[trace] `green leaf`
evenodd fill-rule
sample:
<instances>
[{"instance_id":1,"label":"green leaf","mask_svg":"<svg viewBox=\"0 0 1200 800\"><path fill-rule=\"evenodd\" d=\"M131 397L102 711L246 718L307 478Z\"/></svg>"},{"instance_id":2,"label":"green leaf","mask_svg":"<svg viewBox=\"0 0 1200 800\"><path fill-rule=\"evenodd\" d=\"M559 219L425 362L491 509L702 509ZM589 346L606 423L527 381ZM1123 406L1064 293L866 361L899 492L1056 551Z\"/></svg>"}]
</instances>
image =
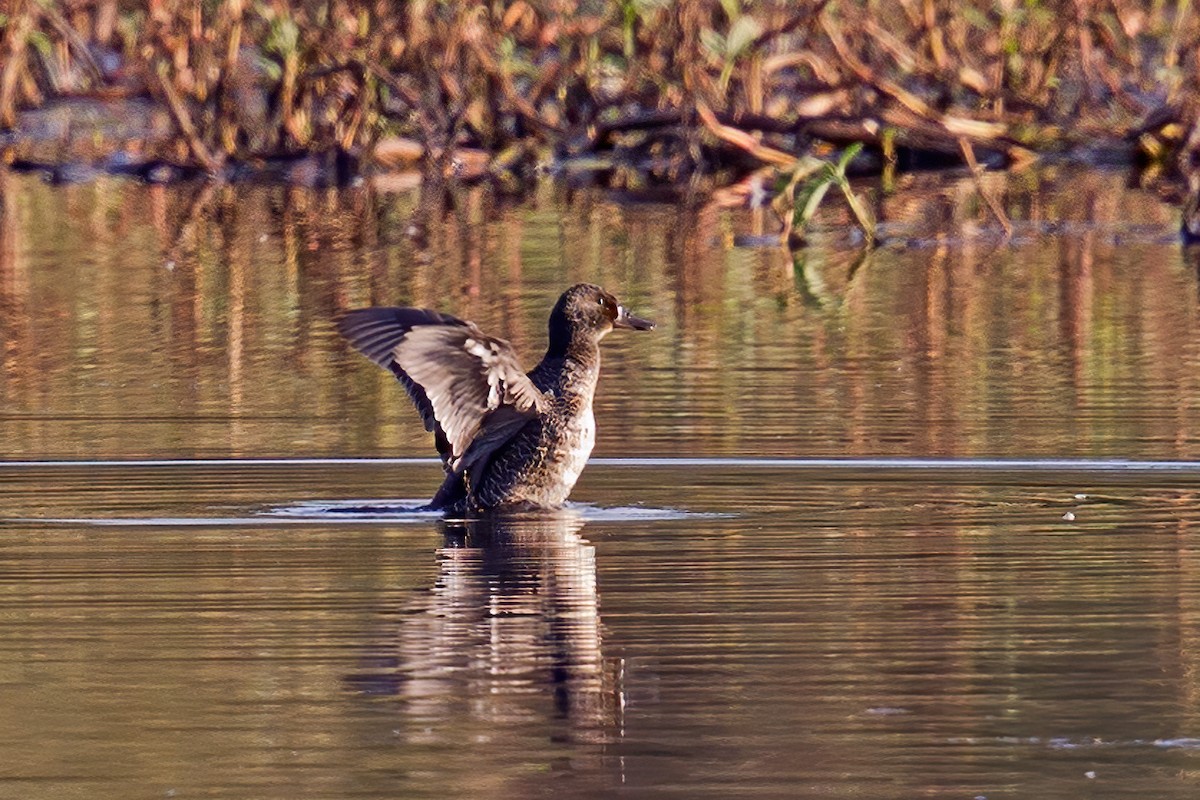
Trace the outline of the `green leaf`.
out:
<instances>
[{"instance_id":1,"label":"green leaf","mask_svg":"<svg viewBox=\"0 0 1200 800\"><path fill-rule=\"evenodd\" d=\"M293 54L297 50L299 39L299 28L291 17L283 16L273 21L265 45L267 50L283 57Z\"/></svg>"},{"instance_id":2,"label":"green leaf","mask_svg":"<svg viewBox=\"0 0 1200 800\"><path fill-rule=\"evenodd\" d=\"M843 179L845 178L845 172L848 166L863 148L862 142L855 142L849 146L844 150L837 163L835 169L836 175Z\"/></svg>"},{"instance_id":3,"label":"green leaf","mask_svg":"<svg viewBox=\"0 0 1200 800\"><path fill-rule=\"evenodd\" d=\"M868 247L872 246L875 238L876 226L873 214L869 208L853 190L848 179L844 173L852 158L862 149L861 143L855 143L844 151L837 164L831 170L833 178L837 183L858 223L865 235Z\"/></svg>"},{"instance_id":4,"label":"green leaf","mask_svg":"<svg viewBox=\"0 0 1200 800\"><path fill-rule=\"evenodd\" d=\"M793 219L794 225L802 229L807 227L826 194L835 181L829 176L823 175L805 183L797 193L795 202Z\"/></svg>"},{"instance_id":5,"label":"green leaf","mask_svg":"<svg viewBox=\"0 0 1200 800\"><path fill-rule=\"evenodd\" d=\"M37 30L31 30L28 35L28 42L44 57L48 58L52 55L53 45L49 38L43 31Z\"/></svg>"},{"instance_id":6,"label":"green leaf","mask_svg":"<svg viewBox=\"0 0 1200 800\"><path fill-rule=\"evenodd\" d=\"M853 192L845 173L852 160L862 149L862 143L855 143L845 149L835 163L823 163L819 172L800 185L791 199L793 228L803 231L808 227L829 190L835 184L841 189L858 223L863 230L869 247L873 244L875 235L875 222L869 207Z\"/></svg>"},{"instance_id":7,"label":"green leaf","mask_svg":"<svg viewBox=\"0 0 1200 800\"><path fill-rule=\"evenodd\" d=\"M726 47L726 41L724 36L715 30L709 29L703 29L700 33L700 39L703 46L715 55L724 58Z\"/></svg>"},{"instance_id":8,"label":"green leaf","mask_svg":"<svg viewBox=\"0 0 1200 800\"><path fill-rule=\"evenodd\" d=\"M762 26L752 17L748 15L742 15L732 24L725 38L726 42L725 56L730 60L743 54L762 32Z\"/></svg>"},{"instance_id":9,"label":"green leaf","mask_svg":"<svg viewBox=\"0 0 1200 800\"><path fill-rule=\"evenodd\" d=\"M872 212L852 190L848 182L844 180L839 183L846 200L864 233L869 247L873 245L876 233L876 225Z\"/></svg>"},{"instance_id":10,"label":"green leaf","mask_svg":"<svg viewBox=\"0 0 1200 800\"><path fill-rule=\"evenodd\" d=\"M672 0L633 0L632 4L639 16L644 17L648 16L658 10L669 6Z\"/></svg>"},{"instance_id":11,"label":"green leaf","mask_svg":"<svg viewBox=\"0 0 1200 800\"><path fill-rule=\"evenodd\" d=\"M279 81L282 77L282 67L279 62L260 54L256 52L254 57L256 65L263 71L270 81L274 82Z\"/></svg>"}]
</instances>

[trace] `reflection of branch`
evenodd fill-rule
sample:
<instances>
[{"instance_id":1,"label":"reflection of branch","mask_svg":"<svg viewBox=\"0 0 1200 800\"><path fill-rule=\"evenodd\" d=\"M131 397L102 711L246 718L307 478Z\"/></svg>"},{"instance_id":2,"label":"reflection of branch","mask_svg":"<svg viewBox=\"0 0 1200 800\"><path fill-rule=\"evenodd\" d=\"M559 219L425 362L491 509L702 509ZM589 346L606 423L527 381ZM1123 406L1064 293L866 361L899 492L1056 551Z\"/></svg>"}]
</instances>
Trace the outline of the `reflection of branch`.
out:
<instances>
[{"instance_id":1,"label":"reflection of branch","mask_svg":"<svg viewBox=\"0 0 1200 800\"><path fill-rule=\"evenodd\" d=\"M862 268L873 255L875 251L872 249L862 249L849 268L847 279L847 294L849 294L850 288L856 283L856 279Z\"/></svg>"},{"instance_id":2,"label":"reflection of branch","mask_svg":"<svg viewBox=\"0 0 1200 800\"><path fill-rule=\"evenodd\" d=\"M204 212L210 204L216 190L216 184L207 180L201 186L199 191L193 199L178 228L166 253L167 260L179 262L182 251L190 248L194 244L195 234Z\"/></svg>"},{"instance_id":3,"label":"reflection of branch","mask_svg":"<svg viewBox=\"0 0 1200 800\"><path fill-rule=\"evenodd\" d=\"M0 343L6 342L10 337L5 335L6 323L13 321L16 316L17 298L19 293L17 265L18 238L19 234L15 210L9 205L11 201L12 184L6 173L0 173Z\"/></svg>"}]
</instances>

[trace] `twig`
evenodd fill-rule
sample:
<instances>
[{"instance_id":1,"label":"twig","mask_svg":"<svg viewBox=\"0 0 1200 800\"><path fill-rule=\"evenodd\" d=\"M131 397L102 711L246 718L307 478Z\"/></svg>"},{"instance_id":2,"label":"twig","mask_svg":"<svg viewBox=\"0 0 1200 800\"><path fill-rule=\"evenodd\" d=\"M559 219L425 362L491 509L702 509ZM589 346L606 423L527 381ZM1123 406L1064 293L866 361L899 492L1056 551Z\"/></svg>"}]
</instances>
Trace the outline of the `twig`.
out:
<instances>
[{"instance_id":1,"label":"twig","mask_svg":"<svg viewBox=\"0 0 1200 800\"><path fill-rule=\"evenodd\" d=\"M966 137L960 137L958 141L965 160L970 170L978 191L993 214L1004 230L1006 239L1012 236L1012 225L1006 214L995 200L985 189L982 182L982 176L983 170L976 160L971 143Z\"/></svg>"},{"instance_id":2,"label":"twig","mask_svg":"<svg viewBox=\"0 0 1200 800\"><path fill-rule=\"evenodd\" d=\"M166 73L166 64L162 63L156 71L157 78L166 98L170 110L181 132L188 142L190 148L197 159L206 170L213 175L217 174L221 164L212 154L202 141L182 100L168 79Z\"/></svg>"},{"instance_id":3,"label":"twig","mask_svg":"<svg viewBox=\"0 0 1200 800\"><path fill-rule=\"evenodd\" d=\"M103 72L90 51L86 41L81 36L52 4L40 4L45 16L67 41L69 45L91 74L92 78L98 83L102 82L104 77Z\"/></svg>"},{"instance_id":4,"label":"twig","mask_svg":"<svg viewBox=\"0 0 1200 800\"><path fill-rule=\"evenodd\" d=\"M544 133L563 134L563 128L542 118L535 107L525 98L515 86L511 75L496 62L491 53L480 41L472 39L468 43L479 62L496 81L505 99L510 103L517 114Z\"/></svg>"},{"instance_id":5,"label":"twig","mask_svg":"<svg viewBox=\"0 0 1200 800\"><path fill-rule=\"evenodd\" d=\"M917 115L927 119L936 119L937 115L929 105L919 98L891 81L879 76L852 52L841 31L826 15L821 18L822 27L839 57L858 78L888 95Z\"/></svg>"},{"instance_id":6,"label":"twig","mask_svg":"<svg viewBox=\"0 0 1200 800\"><path fill-rule=\"evenodd\" d=\"M813 162L808 165L813 173L825 163L809 156L798 156L764 145L749 133L721 123L707 104L698 100L696 104L697 112L706 129L718 138L743 150L764 163L773 164L795 170L807 160Z\"/></svg>"},{"instance_id":7,"label":"twig","mask_svg":"<svg viewBox=\"0 0 1200 800\"><path fill-rule=\"evenodd\" d=\"M768 44L787 35L792 33L803 26L808 25L822 14L825 8L833 0L818 0L815 5L802 14L798 13L781 25L775 28L764 30L757 35L750 46L751 50L764 50ZM797 9L803 6L797 5Z\"/></svg>"},{"instance_id":8,"label":"twig","mask_svg":"<svg viewBox=\"0 0 1200 800\"><path fill-rule=\"evenodd\" d=\"M824 30L839 57L857 77L892 98L906 110L922 120L932 123L957 140L968 139L987 142L996 142L1007 135L1008 126L1001 122L990 122L957 115L939 113L923 100L892 81L878 75L853 53L838 27L826 15L821 21ZM1006 143L1005 150L1012 149ZM887 117L886 111L880 115Z\"/></svg>"},{"instance_id":9,"label":"twig","mask_svg":"<svg viewBox=\"0 0 1200 800\"><path fill-rule=\"evenodd\" d=\"M420 98L415 92L401 82L388 70L374 60L369 60L363 65L369 73L382 82L393 92L400 97L403 102L412 109L418 108L420 104ZM355 62L348 62L344 65L338 65L337 69L348 68L356 65ZM321 77L320 71L314 71L312 78ZM330 74L335 67L329 67Z\"/></svg>"},{"instance_id":10,"label":"twig","mask_svg":"<svg viewBox=\"0 0 1200 800\"><path fill-rule=\"evenodd\" d=\"M16 121L15 109L16 89L19 76L25 65L25 53L29 33L33 27L38 7L29 0L18 0L12 10L6 29L9 50L6 61L0 73L0 128L12 127Z\"/></svg>"}]
</instances>

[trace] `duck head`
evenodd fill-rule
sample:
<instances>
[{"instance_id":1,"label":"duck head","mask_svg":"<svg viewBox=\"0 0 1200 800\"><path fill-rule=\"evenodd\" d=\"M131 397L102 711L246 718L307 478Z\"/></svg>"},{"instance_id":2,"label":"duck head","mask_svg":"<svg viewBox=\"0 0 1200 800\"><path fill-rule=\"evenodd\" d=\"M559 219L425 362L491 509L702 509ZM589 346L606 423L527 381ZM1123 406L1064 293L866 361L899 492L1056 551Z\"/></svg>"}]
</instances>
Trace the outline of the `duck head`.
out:
<instances>
[{"instance_id":1,"label":"duck head","mask_svg":"<svg viewBox=\"0 0 1200 800\"><path fill-rule=\"evenodd\" d=\"M571 287L562 294L550 315L549 326L551 349L557 349L555 345L564 348L574 339L580 336L597 342L614 329L651 330L656 326L653 322L633 315L610 293L596 285L581 283Z\"/></svg>"}]
</instances>

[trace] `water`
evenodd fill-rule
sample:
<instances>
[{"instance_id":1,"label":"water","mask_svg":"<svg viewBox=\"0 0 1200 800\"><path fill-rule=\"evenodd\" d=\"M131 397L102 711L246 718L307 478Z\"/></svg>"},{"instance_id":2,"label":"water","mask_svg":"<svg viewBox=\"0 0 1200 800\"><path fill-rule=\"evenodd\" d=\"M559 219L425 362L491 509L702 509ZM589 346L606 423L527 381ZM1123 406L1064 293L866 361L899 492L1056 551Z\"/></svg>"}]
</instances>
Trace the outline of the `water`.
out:
<instances>
[{"instance_id":1,"label":"water","mask_svg":"<svg viewBox=\"0 0 1200 800\"><path fill-rule=\"evenodd\" d=\"M1018 225L1015 241L1002 244L965 183L930 176L884 202L890 243L861 264L834 211L806 259L731 243L766 224L745 213L614 204L597 197L542 195L519 207L492 206L471 194L462 212L409 237L421 201L408 195L94 184L58 188L0 173L0 455L0 797L681 797L1194 798L1200 778L1197 541L1200 473L1197 270L1172 238L1173 212L1115 175L1046 173L993 183ZM563 284L581 278L605 283L661 329L606 339L596 456L564 511L461 526L413 511L440 482L426 434L389 377L343 347L328 325L337 310L377 301L436 306L476 320L532 357L544 343L544 314Z\"/></svg>"}]
</instances>

